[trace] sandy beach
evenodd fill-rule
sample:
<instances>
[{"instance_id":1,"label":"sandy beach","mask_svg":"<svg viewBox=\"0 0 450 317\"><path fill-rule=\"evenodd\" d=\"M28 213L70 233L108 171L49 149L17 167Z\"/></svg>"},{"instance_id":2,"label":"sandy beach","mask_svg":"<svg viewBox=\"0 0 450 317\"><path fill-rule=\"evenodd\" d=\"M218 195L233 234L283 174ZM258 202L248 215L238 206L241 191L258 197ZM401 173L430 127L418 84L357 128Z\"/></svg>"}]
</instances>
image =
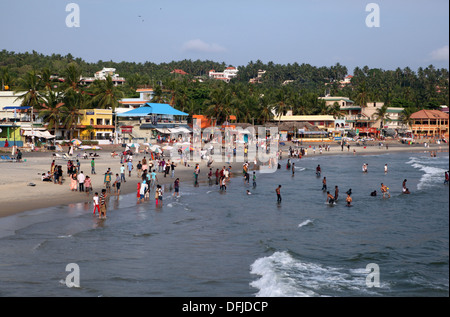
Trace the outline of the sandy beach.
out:
<instances>
[{"instance_id":1,"label":"sandy beach","mask_svg":"<svg viewBox=\"0 0 450 317\"><path fill-rule=\"evenodd\" d=\"M56 164L62 165L64 173L64 183L60 185L41 181L41 174L49 170L53 159L52 152L38 152L30 153L24 152L23 158L26 162L17 163L11 162L0 162L0 169L1 174L0 183L0 217L6 216L26 211L60 205L82 202L90 202L93 196L70 190L69 179L66 172L67 160L61 159L56 159ZM310 157L321 155L365 155L396 152L401 151L419 152L430 151L444 152L448 152L448 144L431 144L425 148L423 144L408 145L402 144L397 141L390 141L387 150L385 146L380 148L376 142L365 147L361 146L351 145L350 150L346 148L342 149L337 143L331 143L330 151L324 151L320 154L317 143L305 143L301 145L308 150L306 156L302 158L306 160ZM112 148L120 152L121 146L110 147L96 152L100 156L95 159L95 167L97 174L91 176L90 158L86 159L80 158L81 170L92 179L93 192L100 192L104 187L103 182L106 169L111 168L113 175L120 172L120 158L110 156ZM141 180L137 176L136 166L137 162L147 155L141 153L137 156L133 156L133 164L135 168L130 178L126 171L126 182L121 185L121 195L136 192L137 184ZM193 182L193 170L196 162L189 162L188 166L178 164L175 170L175 177L180 178L180 188L181 192L184 184L191 186ZM240 176L243 162L234 162L230 164L223 162L214 162L211 167L214 171L218 168L231 165L233 170ZM206 161L201 161L200 165L201 171L198 182L206 181L208 170ZM158 173L159 184L173 184L174 180L169 174L165 179L162 173ZM285 142L285 145L280 147L283 151L283 159L287 158L289 146L295 146L290 142ZM82 155L83 151L79 150L73 153ZM110 195L115 195L113 187ZM313 146L317 147L314 154ZM35 186L28 185L33 182ZM251 162L250 167L254 166Z\"/></svg>"}]
</instances>

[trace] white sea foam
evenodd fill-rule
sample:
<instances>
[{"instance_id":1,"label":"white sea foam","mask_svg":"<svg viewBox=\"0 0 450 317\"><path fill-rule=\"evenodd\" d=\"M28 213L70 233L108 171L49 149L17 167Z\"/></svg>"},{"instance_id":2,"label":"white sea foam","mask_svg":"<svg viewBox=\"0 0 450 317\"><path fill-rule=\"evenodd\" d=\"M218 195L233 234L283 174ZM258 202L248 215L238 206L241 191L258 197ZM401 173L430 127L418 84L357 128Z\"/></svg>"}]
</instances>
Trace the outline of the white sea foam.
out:
<instances>
[{"instance_id":1,"label":"white sea foam","mask_svg":"<svg viewBox=\"0 0 450 317\"><path fill-rule=\"evenodd\" d=\"M361 274L362 269L351 270L324 266L314 263L303 262L293 257L287 252L276 252L270 256L257 259L251 266L251 274L260 275L260 278L250 283L251 286L259 290L255 295L259 297L297 297L328 296L327 294L336 294L336 292L341 292L346 293L351 290L363 293L368 292L366 284L366 276Z\"/></svg>"},{"instance_id":2,"label":"white sea foam","mask_svg":"<svg viewBox=\"0 0 450 317\"><path fill-rule=\"evenodd\" d=\"M313 222L312 220L308 219L304 221L298 225L299 228L305 226L309 224L312 224Z\"/></svg>"},{"instance_id":3,"label":"white sea foam","mask_svg":"<svg viewBox=\"0 0 450 317\"><path fill-rule=\"evenodd\" d=\"M406 163L411 165L411 166L424 172L418 184L417 185L417 189L420 190L431 187L437 184L441 184L443 181L443 177L446 170L438 167L430 166L430 163L434 165L441 163L436 161L426 160L428 161L418 158L414 157L410 157L410 160Z\"/></svg>"}]
</instances>

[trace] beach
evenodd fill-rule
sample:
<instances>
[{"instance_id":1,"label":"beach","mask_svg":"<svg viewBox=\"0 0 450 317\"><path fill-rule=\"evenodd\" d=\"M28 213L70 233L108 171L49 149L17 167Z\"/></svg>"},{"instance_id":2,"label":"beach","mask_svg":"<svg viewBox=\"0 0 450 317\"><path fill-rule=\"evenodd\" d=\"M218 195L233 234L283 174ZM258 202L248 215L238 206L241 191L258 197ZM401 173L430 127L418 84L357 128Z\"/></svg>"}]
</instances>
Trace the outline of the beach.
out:
<instances>
[{"instance_id":1,"label":"beach","mask_svg":"<svg viewBox=\"0 0 450 317\"><path fill-rule=\"evenodd\" d=\"M134 186L138 179L127 180L121 195L107 197L107 220L92 215L92 202L74 202L87 199L83 193L71 192L68 185L47 184L41 192L48 191L47 207L34 210L38 206L31 201L24 205L28 210L0 218L0 248L2 252L1 288L0 296L79 296L98 297L107 296L192 297L239 296L243 297L356 296L448 296L448 186L443 184L444 172L448 170L448 152L439 149L390 145L388 149L368 146L365 153L359 146L356 153L331 145L331 150L320 153L316 143L316 155L310 153L302 158L289 158L285 151L279 167L274 173L256 172L256 187L242 180L242 162L232 164L232 176L225 191L206 181L206 162L201 163L199 186L193 186L193 167L179 167L174 176L181 178L180 197L175 197L167 185L162 202L155 204L152 191L148 201L137 202ZM110 166L117 173L120 163L105 150L99 154L105 158L104 165L97 164L98 182L102 183L104 171ZM81 273L80 287L67 287L68 264L78 266ZM340 194L336 204L326 204L327 193L322 188L322 179L326 175L329 192L335 193L335 186L339 186ZM379 285L367 285L368 265L378 267L380 274ZM58 202L52 187L63 188L59 195L73 198L73 202ZM383 198L379 191L381 182L389 186L390 198ZM351 188L353 201L351 208L346 206L346 193ZM36 197L28 193L39 186L32 187L24 185L23 196ZM402 183L405 179L411 195L402 194ZM164 177L158 172L160 183L172 183L173 179ZM288 158L295 166L295 176L286 166ZM275 190L281 184L281 202L277 202ZM319 178L314 172L319 164L323 170ZM360 171L363 164L368 164L368 173ZM213 168L231 165L226 163L216 163ZM375 198L370 195L375 188L379 193ZM437 151L436 157L430 155L429 151ZM48 152L41 159L47 162ZM386 163L389 167L388 172L383 171ZM40 197L36 201L46 201Z\"/></svg>"},{"instance_id":2,"label":"beach","mask_svg":"<svg viewBox=\"0 0 450 317\"><path fill-rule=\"evenodd\" d=\"M65 205L78 202L91 202L93 193L89 194L69 190L70 182L66 172L67 160L53 157L53 152L25 152L23 157L26 161L18 163L10 162L1 162L0 167L1 174L0 183L0 217L6 216L26 211L60 205ZM319 152L319 143L307 143L297 146L290 142L285 142L285 145L279 147L283 152L283 159L287 158L289 147L298 148L302 147L307 149L307 155L302 158L307 159L315 156L342 155L367 155L384 153L407 152L427 152L431 151L448 152L448 144L431 144L426 148L422 144L408 145L402 144L397 141L390 141L387 146L380 147L377 143L373 142L365 147L352 144L350 149L342 148L336 143L329 144L331 150ZM100 192L104 185L104 175L107 169L111 168L114 178L116 173L120 173L120 156L111 157L111 151L119 152L122 148L118 145L95 151L100 156L95 158L95 165L96 175L91 175L91 158L85 159L78 157L81 164L80 170L91 177L92 181L93 192ZM157 173L158 183L162 185L173 184L176 177L180 178L181 187L185 183L192 184L195 162L188 162L187 166L178 164L175 170L175 178L163 177L163 173ZM140 153L133 156L133 167L132 176L128 178L128 171L126 171L126 183L122 182L121 195L137 192L137 183L141 181L137 176L136 164L145 156L148 160L149 155ZM56 165L62 165L65 182L61 185L41 181L41 174L49 171L53 158ZM232 166L232 171L237 172L241 175L243 162L214 162L211 166L214 172L218 167L219 171L223 166ZM201 172L199 176L199 182L206 181L209 169L206 161L200 162ZM77 149L74 153L75 161L77 153L81 157L85 151ZM115 195L113 187L110 195ZM29 186L30 182L36 186ZM250 161L250 167L254 166Z\"/></svg>"}]
</instances>

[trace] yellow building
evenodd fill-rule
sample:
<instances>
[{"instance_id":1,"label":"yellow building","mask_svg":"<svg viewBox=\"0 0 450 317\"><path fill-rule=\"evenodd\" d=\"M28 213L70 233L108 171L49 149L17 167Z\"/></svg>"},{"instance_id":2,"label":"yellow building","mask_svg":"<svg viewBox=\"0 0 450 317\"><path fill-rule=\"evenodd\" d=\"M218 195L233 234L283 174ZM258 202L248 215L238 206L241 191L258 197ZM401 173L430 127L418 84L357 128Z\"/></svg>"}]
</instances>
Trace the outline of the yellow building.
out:
<instances>
[{"instance_id":1,"label":"yellow building","mask_svg":"<svg viewBox=\"0 0 450 317\"><path fill-rule=\"evenodd\" d=\"M114 135L113 114L111 109L83 109L79 111L82 113L82 114L76 129L78 133L77 137L81 140L108 140L113 139Z\"/></svg>"}]
</instances>

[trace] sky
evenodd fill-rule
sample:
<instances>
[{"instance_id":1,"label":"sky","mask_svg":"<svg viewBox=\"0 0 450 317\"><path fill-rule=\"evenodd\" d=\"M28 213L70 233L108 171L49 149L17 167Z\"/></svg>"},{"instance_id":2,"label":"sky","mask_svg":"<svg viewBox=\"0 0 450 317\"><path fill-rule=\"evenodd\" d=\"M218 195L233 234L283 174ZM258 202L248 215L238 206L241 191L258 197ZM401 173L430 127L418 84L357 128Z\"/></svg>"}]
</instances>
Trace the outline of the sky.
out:
<instances>
[{"instance_id":1,"label":"sky","mask_svg":"<svg viewBox=\"0 0 450 317\"><path fill-rule=\"evenodd\" d=\"M381 68L385 70L408 67L414 70L431 64L438 68L449 68L449 0L257 0L75 0L71 1L55 0L0 0L0 50L20 52L33 51L47 55L56 54L65 55L69 53L88 62L107 61L151 62L158 63L191 59L210 60L238 67L258 60L283 64L296 62L328 67L339 63L352 72L355 67ZM79 10L69 7L72 2Z\"/></svg>"}]
</instances>

